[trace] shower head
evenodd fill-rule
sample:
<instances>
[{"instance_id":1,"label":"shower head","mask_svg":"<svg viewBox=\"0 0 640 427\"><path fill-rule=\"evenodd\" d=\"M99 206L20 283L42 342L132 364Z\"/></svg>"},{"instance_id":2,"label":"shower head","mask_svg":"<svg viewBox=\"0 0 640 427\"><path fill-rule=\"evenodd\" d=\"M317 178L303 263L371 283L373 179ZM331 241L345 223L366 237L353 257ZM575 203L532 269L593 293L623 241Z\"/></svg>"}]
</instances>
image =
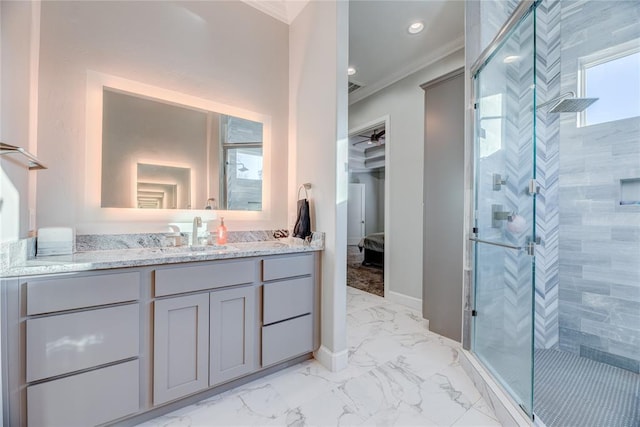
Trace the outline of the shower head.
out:
<instances>
[{"instance_id":1,"label":"shower head","mask_svg":"<svg viewBox=\"0 0 640 427\"><path fill-rule=\"evenodd\" d=\"M559 102L551 108L548 112L551 113L578 112L582 112L600 98L569 98L563 100Z\"/></svg>"},{"instance_id":2,"label":"shower head","mask_svg":"<svg viewBox=\"0 0 640 427\"><path fill-rule=\"evenodd\" d=\"M563 113L568 112L573 113L582 112L600 98L577 98L575 93L571 91L561 95L536 107L538 109L550 105L552 105L547 112L550 113Z\"/></svg>"}]
</instances>

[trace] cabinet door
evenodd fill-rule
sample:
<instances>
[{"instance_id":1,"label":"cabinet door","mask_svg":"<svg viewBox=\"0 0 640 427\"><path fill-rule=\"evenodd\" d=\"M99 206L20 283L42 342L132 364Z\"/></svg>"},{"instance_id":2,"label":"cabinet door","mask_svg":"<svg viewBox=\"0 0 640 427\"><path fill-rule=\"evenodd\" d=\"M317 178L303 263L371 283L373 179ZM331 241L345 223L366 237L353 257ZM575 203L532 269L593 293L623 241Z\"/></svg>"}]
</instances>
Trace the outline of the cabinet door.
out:
<instances>
[{"instance_id":1,"label":"cabinet door","mask_svg":"<svg viewBox=\"0 0 640 427\"><path fill-rule=\"evenodd\" d=\"M257 326L255 322L255 288L251 286L212 292L210 296L210 385L212 386L252 372L255 368L254 339Z\"/></svg>"},{"instance_id":2,"label":"cabinet door","mask_svg":"<svg viewBox=\"0 0 640 427\"><path fill-rule=\"evenodd\" d=\"M153 405L161 404L204 389L208 388L208 384L209 316L209 294L201 294L178 297L155 301L154 308L154 385Z\"/></svg>"}]
</instances>

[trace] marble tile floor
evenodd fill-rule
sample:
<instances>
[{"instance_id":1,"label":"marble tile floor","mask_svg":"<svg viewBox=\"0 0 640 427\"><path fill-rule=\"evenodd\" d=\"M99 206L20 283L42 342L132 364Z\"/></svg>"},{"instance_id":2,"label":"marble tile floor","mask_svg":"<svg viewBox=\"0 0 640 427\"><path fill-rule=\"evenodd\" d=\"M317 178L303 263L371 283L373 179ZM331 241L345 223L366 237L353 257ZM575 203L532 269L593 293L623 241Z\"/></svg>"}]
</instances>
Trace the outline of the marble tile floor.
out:
<instances>
[{"instance_id":1,"label":"marble tile floor","mask_svg":"<svg viewBox=\"0 0 640 427\"><path fill-rule=\"evenodd\" d=\"M147 427L270 426L456 426L500 426L492 410L482 398L458 362L459 344L429 331L419 312L356 289L347 287L347 335L349 351L349 367L339 372L330 372L314 360L304 362L237 388L139 425Z\"/></svg>"}]
</instances>

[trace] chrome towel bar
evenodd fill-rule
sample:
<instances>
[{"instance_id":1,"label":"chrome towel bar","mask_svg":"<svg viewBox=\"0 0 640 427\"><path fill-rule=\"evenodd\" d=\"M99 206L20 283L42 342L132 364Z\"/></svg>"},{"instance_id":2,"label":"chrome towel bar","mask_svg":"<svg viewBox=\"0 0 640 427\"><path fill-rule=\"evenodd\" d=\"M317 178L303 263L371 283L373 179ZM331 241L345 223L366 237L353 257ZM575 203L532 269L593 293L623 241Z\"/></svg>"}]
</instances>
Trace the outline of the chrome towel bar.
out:
<instances>
[{"instance_id":1,"label":"chrome towel bar","mask_svg":"<svg viewBox=\"0 0 640 427\"><path fill-rule=\"evenodd\" d=\"M17 153L25 156L28 160L28 170L36 170L47 169L47 167L36 157L21 147L15 146L1 142L0 143L0 155L11 154Z\"/></svg>"}]
</instances>

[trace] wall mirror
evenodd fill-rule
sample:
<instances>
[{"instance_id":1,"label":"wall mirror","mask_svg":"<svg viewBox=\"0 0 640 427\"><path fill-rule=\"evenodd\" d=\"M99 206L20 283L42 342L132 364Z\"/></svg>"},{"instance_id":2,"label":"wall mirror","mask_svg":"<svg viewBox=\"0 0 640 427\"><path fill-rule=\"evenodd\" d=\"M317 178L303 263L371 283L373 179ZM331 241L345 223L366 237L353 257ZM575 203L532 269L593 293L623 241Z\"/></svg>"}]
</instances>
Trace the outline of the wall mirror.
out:
<instances>
[{"instance_id":1,"label":"wall mirror","mask_svg":"<svg viewBox=\"0 0 640 427\"><path fill-rule=\"evenodd\" d=\"M99 192L89 192L87 196L93 205L108 211L127 209L127 212L165 210L224 210L259 213L266 209L268 198L268 150L270 123L269 117L206 100L128 80L89 71L88 82L88 110L92 118L88 120L88 177L96 182L88 188L100 188Z\"/></svg>"},{"instance_id":2,"label":"wall mirror","mask_svg":"<svg viewBox=\"0 0 640 427\"><path fill-rule=\"evenodd\" d=\"M117 208L190 209L240 210L257 211L262 210L263 125L259 122L218 112L186 106L103 87L101 207Z\"/></svg>"}]
</instances>

